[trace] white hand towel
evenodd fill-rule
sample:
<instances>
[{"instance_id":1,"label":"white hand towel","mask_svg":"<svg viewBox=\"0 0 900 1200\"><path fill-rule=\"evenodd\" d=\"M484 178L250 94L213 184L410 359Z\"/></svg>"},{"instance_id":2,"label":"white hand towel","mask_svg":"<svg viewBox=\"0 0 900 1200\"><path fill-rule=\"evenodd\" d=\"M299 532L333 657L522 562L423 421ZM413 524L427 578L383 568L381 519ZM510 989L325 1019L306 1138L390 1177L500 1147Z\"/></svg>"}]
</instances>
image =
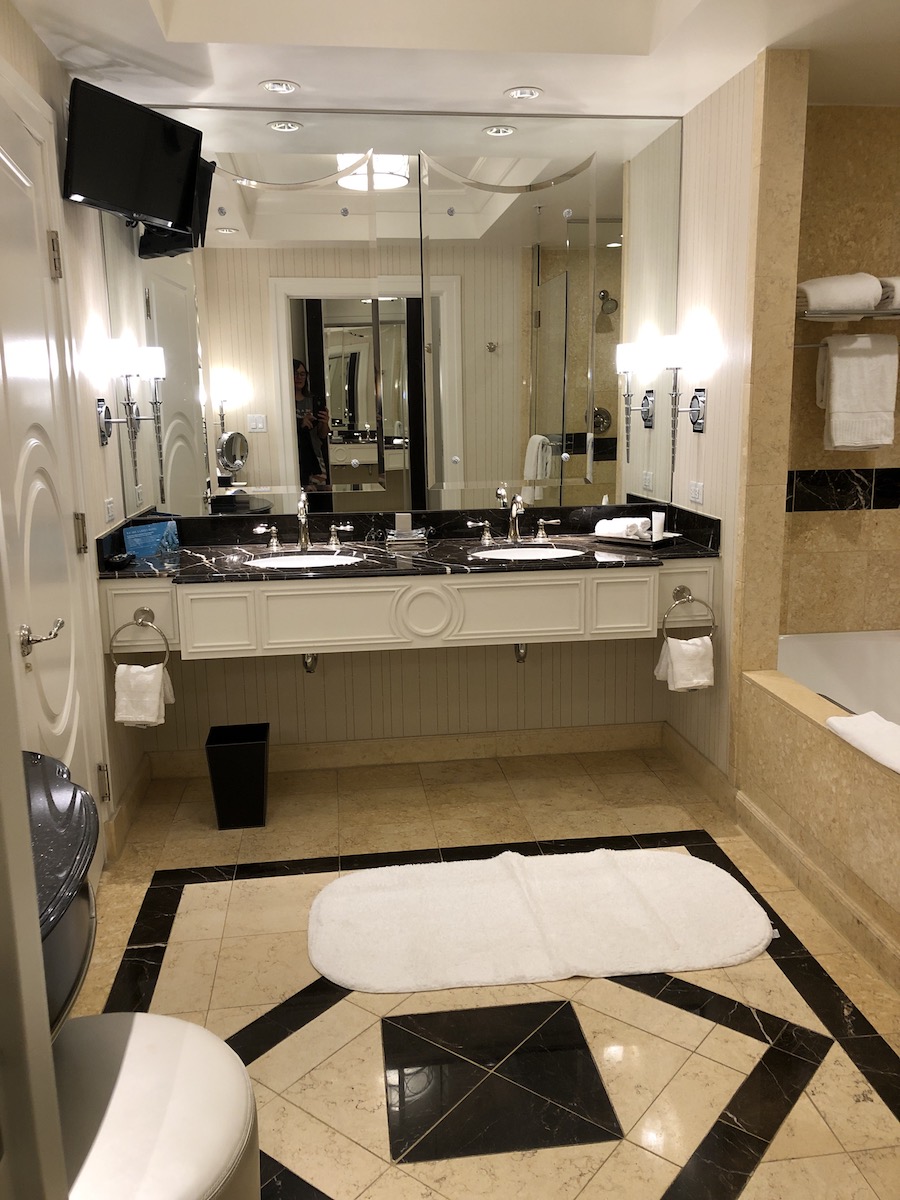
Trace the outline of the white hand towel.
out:
<instances>
[{"instance_id":1,"label":"white hand towel","mask_svg":"<svg viewBox=\"0 0 900 1200\"><path fill-rule=\"evenodd\" d=\"M623 517L597 520L594 531L596 535L651 541L651 518L631 518Z\"/></svg>"},{"instance_id":2,"label":"white hand towel","mask_svg":"<svg viewBox=\"0 0 900 1200\"><path fill-rule=\"evenodd\" d=\"M655 679L662 681L668 681L670 665L670 659L668 647L668 639L664 637L661 650L658 661L654 670Z\"/></svg>"},{"instance_id":3,"label":"white hand towel","mask_svg":"<svg viewBox=\"0 0 900 1200\"><path fill-rule=\"evenodd\" d=\"M552 461L552 446L546 435L536 434L530 437L527 445L523 469L523 479L528 480L549 479L551 475ZM527 504L543 498L543 487L527 484L522 491L523 499Z\"/></svg>"},{"instance_id":4,"label":"white hand towel","mask_svg":"<svg viewBox=\"0 0 900 1200\"><path fill-rule=\"evenodd\" d=\"M710 635L687 639L667 638L669 661L667 680L669 691L691 691L713 686L714 677L713 649Z\"/></svg>"},{"instance_id":5,"label":"white hand towel","mask_svg":"<svg viewBox=\"0 0 900 1200\"><path fill-rule=\"evenodd\" d=\"M832 276L808 280L797 285L797 306L805 310L817 310L827 312L860 310L860 316L847 319L860 319L866 310L873 310L882 298L882 284L880 278L861 272L850 275ZM828 320L831 318L808 318L814 320Z\"/></svg>"},{"instance_id":6,"label":"white hand towel","mask_svg":"<svg viewBox=\"0 0 900 1200\"><path fill-rule=\"evenodd\" d=\"M843 717L830 717L825 721L826 726L839 736L877 761L900 774L900 726L883 718L876 712L871 711L862 714Z\"/></svg>"},{"instance_id":7,"label":"white hand towel","mask_svg":"<svg viewBox=\"0 0 900 1200\"><path fill-rule=\"evenodd\" d=\"M165 705L173 705L175 701L174 690L167 668L163 666L163 696Z\"/></svg>"},{"instance_id":8,"label":"white hand towel","mask_svg":"<svg viewBox=\"0 0 900 1200\"><path fill-rule=\"evenodd\" d=\"M155 726L164 722L164 680L162 663L146 667L135 665L121 664L116 667L115 682L115 722L131 726Z\"/></svg>"},{"instance_id":9,"label":"white hand towel","mask_svg":"<svg viewBox=\"0 0 900 1200\"><path fill-rule=\"evenodd\" d=\"M877 309L894 309L900 307L900 276L892 277L878 277L882 287L882 293L880 302L876 306Z\"/></svg>"},{"instance_id":10,"label":"white hand towel","mask_svg":"<svg viewBox=\"0 0 900 1200\"><path fill-rule=\"evenodd\" d=\"M824 339L818 356L816 403L826 410L824 445L826 450L869 449L893 443L898 370L898 340L895 334L883 335L837 335Z\"/></svg>"}]
</instances>

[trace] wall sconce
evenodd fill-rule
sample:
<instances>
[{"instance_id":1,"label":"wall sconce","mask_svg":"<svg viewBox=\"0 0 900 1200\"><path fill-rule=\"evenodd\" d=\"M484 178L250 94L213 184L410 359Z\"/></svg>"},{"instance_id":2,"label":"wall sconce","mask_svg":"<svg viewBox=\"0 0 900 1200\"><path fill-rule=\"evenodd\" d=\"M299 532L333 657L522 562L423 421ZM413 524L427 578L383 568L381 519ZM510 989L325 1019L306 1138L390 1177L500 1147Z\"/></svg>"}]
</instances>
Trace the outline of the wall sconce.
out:
<instances>
[{"instance_id":1,"label":"wall sconce","mask_svg":"<svg viewBox=\"0 0 900 1200\"><path fill-rule=\"evenodd\" d=\"M146 346L140 352L140 375L151 382L151 404L156 442L158 466L159 502L163 505L166 501L164 475L164 465L161 408L162 403L159 392L159 384L166 379L166 368L164 350L159 346Z\"/></svg>"},{"instance_id":2,"label":"wall sconce","mask_svg":"<svg viewBox=\"0 0 900 1200\"><path fill-rule=\"evenodd\" d=\"M623 391L626 443L626 462L630 463L631 431L631 411L640 411L646 427L652 429L652 393L646 393L640 406L633 406L631 402L633 398L632 387L632 377L639 367L640 349L637 343L622 343L616 346L616 372L623 376ZM650 424L648 426L645 414L648 394L651 396L649 408Z\"/></svg>"},{"instance_id":3,"label":"wall sconce","mask_svg":"<svg viewBox=\"0 0 900 1200\"><path fill-rule=\"evenodd\" d=\"M113 425L120 424L125 426L128 438L135 489L140 486L136 447L140 421L152 420L155 426L160 485L160 501L164 503L163 458L161 412L161 400L159 396L159 382L166 378L164 352L161 347L137 347L114 339L109 346L112 364L111 373L123 377L125 386L125 398L122 402L124 417L112 418L106 401L98 397L96 405L100 443L102 447L108 444ZM132 389L132 379L142 377L150 379L153 395L151 402L153 413L150 417L141 417Z\"/></svg>"}]
</instances>

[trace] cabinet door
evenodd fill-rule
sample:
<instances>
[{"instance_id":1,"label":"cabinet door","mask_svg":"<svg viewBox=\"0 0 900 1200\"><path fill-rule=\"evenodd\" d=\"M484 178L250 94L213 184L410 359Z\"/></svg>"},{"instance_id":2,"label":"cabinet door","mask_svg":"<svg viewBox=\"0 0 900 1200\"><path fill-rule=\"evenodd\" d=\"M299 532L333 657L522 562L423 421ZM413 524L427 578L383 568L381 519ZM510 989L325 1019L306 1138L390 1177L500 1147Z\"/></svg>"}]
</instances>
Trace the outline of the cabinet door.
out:
<instances>
[{"instance_id":1,"label":"cabinet door","mask_svg":"<svg viewBox=\"0 0 900 1200\"><path fill-rule=\"evenodd\" d=\"M176 589L182 655L185 659L230 657L257 653L259 648L255 604L255 589L258 585L229 585L212 584L203 586L181 586Z\"/></svg>"},{"instance_id":2,"label":"cabinet door","mask_svg":"<svg viewBox=\"0 0 900 1200\"><path fill-rule=\"evenodd\" d=\"M455 594L458 611L457 625L444 633L443 641L449 643L476 644L496 644L538 641L570 640L584 637L584 610L585 578L581 573L569 572L564 575L536 574L526 580L507 576L450 582L444 586Z\"/></svg>"},{"instance_id":3,"label":"cabinet door","mask_svg":"<svg viewBox=\"0 0 900 1200\"><path fill-rule=\"evenodd\" d=\"M657 572L623 568L599 571L593 574L588 583L587 631L588 637L600 639L651 636L656 633Z\"/></svg>"},{"instance_id":4,"label":"cabinet door","mask_svg":"<svg viewBox=\"0 0 900 1200\"><path fill-rule=\"evenodd\" d=\"M351 580L333 583L314 581L304 586L255 584L260 605L260 645L262 653L315 653L329 651L369 650L409 646L413 642L396 624L393 615L398 595L408 589L392 582Z\"/></svg>"}]
</instances>

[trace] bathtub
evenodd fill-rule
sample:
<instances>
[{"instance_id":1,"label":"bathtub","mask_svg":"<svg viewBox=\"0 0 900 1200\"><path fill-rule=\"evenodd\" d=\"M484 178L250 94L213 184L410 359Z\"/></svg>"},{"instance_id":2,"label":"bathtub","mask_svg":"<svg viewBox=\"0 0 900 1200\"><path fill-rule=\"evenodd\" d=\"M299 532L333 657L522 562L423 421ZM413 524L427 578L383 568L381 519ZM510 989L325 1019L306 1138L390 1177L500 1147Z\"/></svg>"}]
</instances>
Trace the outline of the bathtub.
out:
<instances>
[{"instance_id":1,"label":"bathtub","mask_svg":"<svg viewBox=\"0 0 900 1200\"><path fill-rule=\"evenodd\" d=\"M886 719L900 724L900 631L883 631L784 635L779 638L777 667L783 673L855 714L874 710Z\"/></svg>"}]
</instances>

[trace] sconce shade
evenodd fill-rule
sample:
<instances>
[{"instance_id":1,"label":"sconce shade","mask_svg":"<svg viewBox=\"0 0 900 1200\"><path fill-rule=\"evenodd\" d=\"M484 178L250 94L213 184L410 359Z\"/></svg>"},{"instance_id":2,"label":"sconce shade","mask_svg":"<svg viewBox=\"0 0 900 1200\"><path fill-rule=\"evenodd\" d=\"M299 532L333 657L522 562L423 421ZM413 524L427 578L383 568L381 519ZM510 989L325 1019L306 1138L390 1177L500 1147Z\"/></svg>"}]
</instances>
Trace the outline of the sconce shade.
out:
<instances>
[{"instance_id":1,"label":"sconce shade","mask_svg":"<svg viewBox=\"0 0 900 1200\"><path fill-rule=\"evenodd\" d=\"M372 158L372 174L374 190L388 190L401 188L407 186L409 181L409 159L408 155L374 154ZM363 163L359 168L337 181L339 186L352 190L367 191L369 186L369 163ZM361 154L337 154L338 170L344 170L360 159Z\"/></svg>"},{"instance_id":2,"label":"sconce shade","mask_svg":"<svg viewBox=\"0 0 900 1200\"><path fill-rule=\"evenodd\" d=\"M139 373L143 378L161 380L166 379L166 369L164 349L159 346L147 346L142 348L140 356L140 369Z\"/></svg>"},{"instance_id":3,"label":"sconce shade","mask_svg":"<svg viewBox=\"0 0 900 1200\"><path fill-rule=\"evenodd\" d=\"M619 343L616 348L616 374L632 373L637 369L638 361L638 348L636 343Z\"/></svg>"}]
</instances>

